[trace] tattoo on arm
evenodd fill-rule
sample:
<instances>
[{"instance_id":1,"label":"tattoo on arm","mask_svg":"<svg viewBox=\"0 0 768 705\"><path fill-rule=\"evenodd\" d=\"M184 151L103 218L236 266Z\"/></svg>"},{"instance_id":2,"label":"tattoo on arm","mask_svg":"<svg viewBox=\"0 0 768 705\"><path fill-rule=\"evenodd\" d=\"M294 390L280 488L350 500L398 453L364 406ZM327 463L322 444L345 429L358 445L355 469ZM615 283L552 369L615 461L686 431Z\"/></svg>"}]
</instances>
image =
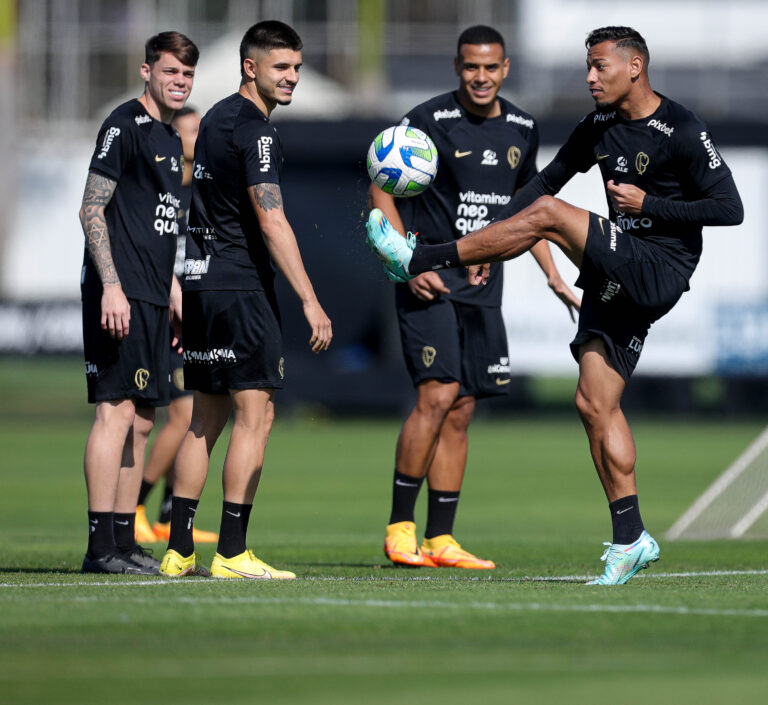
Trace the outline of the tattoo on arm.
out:
<instances>
[{"instance_id":1,"label":"tattoo on arm","mask_svg":"<svg viewBox=\"0 0 768 705\"><path fill-rule=\"evenodd\" d=\"M260 208L265 211L269 211L275 209L283 209L283 204L282 197L280 188L278 184L270 183L263 183L250 186L249 189L253 202Z\"/></svg>"},{"instance_id":2,"label":"tattoo on arm","mask_svg":"<svg viewBox=\"0 0 768 705\"><path fill-rule=\"evenodd\" d=\"M114 193L117 182L101 175L89 173L86 184L80 214L80 218L86 240L86 244L92 260L101 279L103 285L120 283L113 261L108 231L104 211Z\"/></svg>"}]
</instances>

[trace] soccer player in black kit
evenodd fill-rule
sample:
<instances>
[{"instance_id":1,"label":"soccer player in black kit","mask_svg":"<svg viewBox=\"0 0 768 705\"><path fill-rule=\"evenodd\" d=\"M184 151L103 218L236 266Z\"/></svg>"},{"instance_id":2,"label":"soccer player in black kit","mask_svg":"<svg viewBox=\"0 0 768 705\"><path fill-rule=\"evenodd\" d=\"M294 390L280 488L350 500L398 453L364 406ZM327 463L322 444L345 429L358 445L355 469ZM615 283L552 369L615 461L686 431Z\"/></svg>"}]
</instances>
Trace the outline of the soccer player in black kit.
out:
<instances>
[{"instance_id":1,"label":"soccer player in black kit","mask_svg":"<svg viewBox=\"0 0 768 705\"><path fill-rule=\"evenodd\" d=\"M470 287L464 271L426 272L396 287L396 304L405 361L417 391L417 402L403 425L396 448L391 510L383 551L392 562L412 566L493 569L496 564L464 550L454 538L453 527L468 453L468 429L475 407L475 399L508 393L510 379L507 340L501 309L503 264L492 267L486 287ZM458 40L454 67L459 80L459 89L438 96L412 109L401 122L427 132L437 147L441 162L434 182L425 193L416 197L396 199L372 184L369 191L371 206L381 209L399 231L418 231L419 242L438 243L455 240L488 224L510 200L511 194L535 176L539 134L534 118L497 94L510 68L502 35L491 27L479 25L463 30ZM563 283L552 260L548 243L541 241L532 250L551 287L568 306L578 308L578 299ZM417 542L413 510L425 475L429 486L427 522L422 547Z\"/></svg>"},{"instance_id":2,"label":"soccer player in black kit","mask_svg":"<svg viewBox=\"0 0 768 705\"><path fill-rule=\"evenodd\" d=\"M689 287L688 282L702 254L702 225L737 225L743 220L743 207L730 171L717 150L705 125L683 106L651 90L648 75L649 52L642 36L629 27L605 27L592 31L587 38L587 83L597 109L582 120L552 162L513 199L498 221L452 244L410 247L377 210L369 215L369 239L392 279L405 280L427 270L470 265L469 280L480 285L487 275L488 263L514 258L543 239L558 245L581 271L577 283L584 291L578 332L570 348L580 367L575 402L587 434L593 460L608 500L614 536L603 556L605 573L588 584L622 584L659 557L659 547L643 526L637 498L634 440L619 403L636 365L650 325L669 311ZM577 172L584 172L597 163L605 185L610 215L607 219L551 197Z\"/></svg>"},{"instance_id":3,"label":"soccer player in black kit","mask_svg":"<svg viewBox=\"0 0 768 705\"><path fill-rule=\"evenodd\" d=\"M80 212L86 243L81 281L85 361L89 403L95 403L95 419L87 441L84 463L89 507L89 541L82 572L113 573L157 573L159 563L134 542L134 523L146 442L154 421L154 407L168 404L167 350L169 346L169 313L180 325L182 292L173 274L183 161L181 140L170 124L175 110L184 106L192 87L199 50L187 37L176 32L164 32L147 40L145 62L139 71L146 84L143 95L116 108L102 124L92 158Z\"/></svg>"},{"instance_id":4,"label":"soccer player in black kit","mask_svg":"<svg viewBox=\"0 0 768 705\"><path fill-rule=\"evenodd\" d=\"M316 353L328 348L332 337L331 323L321 307L303 265L296 239L284 213L280 181L282 153L278 135L268 118L276 105L289 105L300 74L302 41L292 28L278 21L263 21L248 29L240 45L241 84L238 92L220 101L203 117L195 150L195 167L184 280L184 374L186 387L194 390L193 417L176 459L170 541L159 572L176 578L198 572L192 532L195 512L205 483L212 448L234 408L234 422L222 475L224 498L218 544L210 572L214 577L240 579L295 579L293 572L275 569L258 558L246 547L246 533L274 414L274 391L282 386L284 374L281 331L274 287L275 265L279 268L301 301L311 331L310 346Z\"/></svg>"}]
</instances>

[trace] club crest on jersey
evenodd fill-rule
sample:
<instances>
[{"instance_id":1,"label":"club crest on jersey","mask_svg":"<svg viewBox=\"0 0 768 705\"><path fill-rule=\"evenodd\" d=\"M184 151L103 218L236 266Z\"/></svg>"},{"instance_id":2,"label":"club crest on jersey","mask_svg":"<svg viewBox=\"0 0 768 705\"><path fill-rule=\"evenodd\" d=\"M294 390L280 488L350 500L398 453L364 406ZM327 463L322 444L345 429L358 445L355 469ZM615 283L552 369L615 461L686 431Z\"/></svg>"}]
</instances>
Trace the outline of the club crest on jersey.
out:
<instances>
[{"instance_id":1,"label":"club crest on jersey","mask_svg":"<svg viewBox=\"0 0 768 705\"><path fill-rule=\"evenodd\" d=\"M517 167L520 161L522 154L520 149L516 146L511 146L507 152L507 159L510 166L513 170Z\"/></svg>"},{"instance_id":2,"label":"club crest on jersey","mask_svg":"<svg viewBox=\"0 0 768 705\"><path fill-rule=\"evenodd\" d=\"M635 159L635 167L639 175L643 175L647 169L650 161L649 157L646 153L642 152L638 152Z\"/></svg>"},{"instance_id":3,"label":"club crest on jersey","mask_svg":"<svg viewBox=\"0 0 768 705\"><path fill-rule=\"evenodd\" d=\"M422 352L422 361L424 365L428 368L432 366L436 357L436 349L431 346L424 346Z\"/></svg>"}]
</instances>

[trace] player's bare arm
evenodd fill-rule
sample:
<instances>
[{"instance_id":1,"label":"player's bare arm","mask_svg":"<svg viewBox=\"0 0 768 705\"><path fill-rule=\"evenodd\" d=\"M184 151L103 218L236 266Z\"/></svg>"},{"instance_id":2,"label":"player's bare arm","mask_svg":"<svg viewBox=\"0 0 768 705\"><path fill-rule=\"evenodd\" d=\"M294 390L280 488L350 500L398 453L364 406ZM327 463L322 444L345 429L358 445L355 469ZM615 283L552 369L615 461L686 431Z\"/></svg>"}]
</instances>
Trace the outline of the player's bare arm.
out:
<instances>
[{"instance_id":1,"label":"player's bare arm","mask_svg":"<svg viewBox=\"0 0 768 705\"><path fill-rule=\"evenodd\" d=\"M305 317L311 327L312 333L309 343L314 352L324 351L329 347L332 337L332 327L331 322L320 305L305 269L294 233L284 213L282 194L278 184L270 183L249 186L248 191L252 205L259 221L266 245L274 262L286 278L296 294L301 300Z\"/></svg>"},{"instance_id":2,"label":"player's bare arm","mask_svg":"<svg viewBox=\"0 0 768 705\"><path fill-rule=\"evenodd\" d=\"M445 284L437 272L426 272L407 282L412 293L422 301L432 301L441 295L450 293L450 289ZM399 233L405 233L406 229L396 207L394 197L380 189L374 184L370 185L368 195L368 209L378 208L382 211Z\"/></svg>"},{"instance_id":3,"label":"player's bare arm","mask_svg":"<svg viewBox=\"0 0 768 705\"><path fill-rule=\"evenodd\" d=\"M575 321L575 312L580 310L581 301L569 287L564 282L553 260L549 244L546 240L540 240L537 244L532 247L530 251L533 256L546 276L548 285L552 291L563 303L567 309L572 321Z\"/></svg>"},{"instance_id":4,"label":"player's bare arm","mask_svg":"<svg viewBox=\"0 0 768 705\"><path fill-rule=\"evenodd\" d=\"M105 209L114 194L117 182L102 175L89 173L86 184L80 211L80 219L86 239L86 247L103 284L101 328L109 331L111 336L120 339L129 334L130 306L122 290L121 284L114 264L105 214Z\"/></svg>"}]
</instances>

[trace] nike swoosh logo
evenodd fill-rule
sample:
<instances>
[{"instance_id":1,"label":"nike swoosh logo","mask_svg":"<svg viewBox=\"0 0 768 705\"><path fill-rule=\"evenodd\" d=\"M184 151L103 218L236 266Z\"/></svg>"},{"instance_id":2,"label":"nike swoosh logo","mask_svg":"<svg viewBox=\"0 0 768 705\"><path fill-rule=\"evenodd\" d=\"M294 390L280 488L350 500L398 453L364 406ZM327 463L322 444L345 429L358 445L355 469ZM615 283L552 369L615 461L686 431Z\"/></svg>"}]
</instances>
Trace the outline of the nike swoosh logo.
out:
<instances>
[{"instance_id":1,"label":"nike swoosh logo","mask_svg":"<svg viewBox=\"0 0 768 705\"><path fill-rule=\"evenodd\" d=\"M512 379L506 379L496 378L495 382L497 386L503 386L510 383Z\"/></svg>"},{"instance_id":2,"label":"nike swoosh logo","mask_svg":"<svg viewBox=\"0 0 768 705\"><path fill-rule=\"evenodd\" d=\"M599 217L599 222L601 229L602 233L605 234L604 227L603 222L604 224L604 219L601 217Z\"/></svg>"},{"instance_id":3,"label":"nike swoosh logo","mask_svg":"<svg viewBox=\"0 0 768 705\"><path fill-rule=\"evenodd\" d=\"M235 574L245 578L256 579L271 579L272 577L270 573L265 570L262 574L258 575L248 573L239 571L229 567L226 568L230 571Z\"/></svg>"},{"instance_id":4,"label":"nike swoosh logo","mask_svg":"<svg viewBox=\"0 0 768 705\"><path fill-rule=\"evenodd\" d=\"M163 156L162 157L156 154L155 157L155 161L157 162L161 162L165 160L166 158L167 157Z\"/></svg>"},{"instance_id":5,"label":"nike swoosh logo","mask_svg":"<svg viewBox=\"0 0 768 705\"><path fill-rule=\"evenodd\" d=\"M609 157L610 155L611 154L606 154L604 155L596 155L596 160L599 161Z\"/></svg>"},{"instance_id":6,"label":"nike swoosh logo","mask_svg":"<svg viewBox=\"0 0 768 705\"><path fill-rule=\"evenodd\" d=\"M619 515L624 513L634 508L635 507L630 507L622 510L617 510L616 514Z\"/></svg>"},{"instance_id":7,"label":"nike swoosh logo","mask_svg":"<svg viewBox=\"0 0 768 705\"><path fill-rule=\"evenodd\" d=\"M97 525L99 522L99 520L89 520L92 525Z\"/></svg>"},{"instance_id":8,"label":"nike swoosh logo","mask_svg":"<svg viewBox=\"0 0 768 705\"><path fill-rule=\"evenodd\" d=\"M126 525L129 525L129 521L127 519L126 521L114 520L116 524L128 526Z\"/></svg>"},{"instance_id":9,"label":"nike swoosh logo","mask_svg":"<svg viewBox=\"0 0 768 705\"><path fill-rule=\"evenodd\" d=\"M418 483L408 483L404 482L399 479L395 480L395 484L399 486L410 487L419 487Z\"/></svg>"},{"instance_id":10,"label":"nike swoosh logo","mask_svg":"<svg viewBox=\"0 0 768 705\"><path fill-rule=\"evenodd\" d=\"M458 501L458 497L439 497L437 501L441 503L456 502Z\"/></svg>"},{"instance_id":11,"label":"nike swoosh logo","mask_svg":"<svg viewBox=\"0 0 768 705\"><path fill-rule=\"evenodd\" d=\"M471 150L469 151L462 152L457 149L456 148L454 156L457 158L461 158L469 155L473 152Z\"/></svg>"},{"instance_id":12,"label":"nike swoosh logo","mask_svg":"<svg viewBox=\"0 0 768 705\"><path fill-rule=\"evenodd\" d=\"M241 514L240 512L236 513L233 513L228 510L226 510L226 513L233 517L238 518L242 515Z\"/></svg>"}]
</instances>

